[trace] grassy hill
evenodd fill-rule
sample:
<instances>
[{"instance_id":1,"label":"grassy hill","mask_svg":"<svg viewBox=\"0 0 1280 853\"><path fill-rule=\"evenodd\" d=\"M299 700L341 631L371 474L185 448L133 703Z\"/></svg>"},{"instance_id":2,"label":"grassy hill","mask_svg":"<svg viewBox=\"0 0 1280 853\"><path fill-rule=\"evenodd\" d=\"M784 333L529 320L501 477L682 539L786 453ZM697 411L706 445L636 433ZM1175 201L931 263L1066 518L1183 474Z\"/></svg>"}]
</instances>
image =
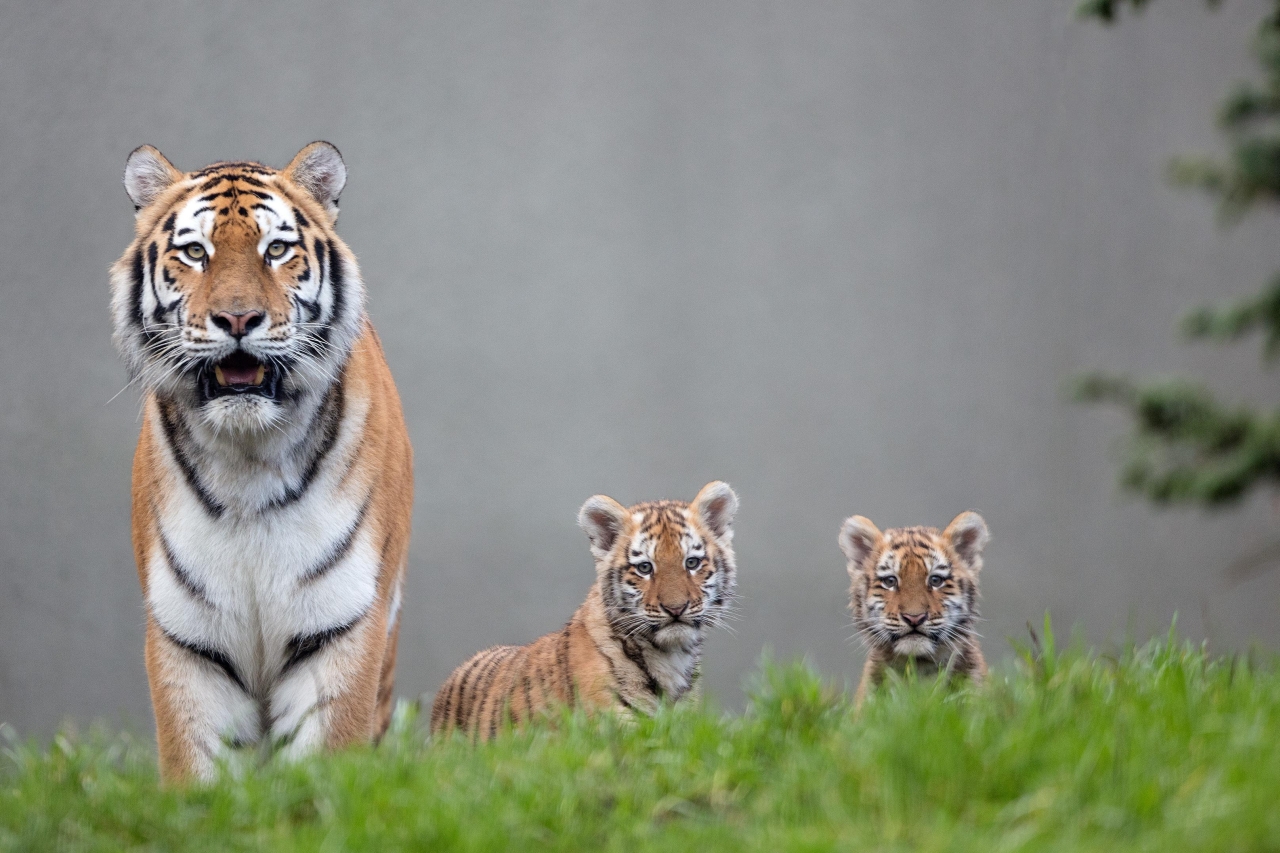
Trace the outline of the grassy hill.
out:
<instances>
[{"instance_id":1,"label":"grassy hill","mask_svg":"<svg viewBox=\"0 0 1280 853\"><path fill-rule=\"evenodd\" d=\"M1212 659L1197 647L1179 644L1171 638L1111 656L1046 647L1025 652L1018 663L996 671L981 691L946 691L933 682L892 684L856 715L847 696L804 665L761 667L743 715L726 715L704 706L677 707L636 723L568 715L476 748L458 739L427 743L407 714L382 747L326 756L295 766L272 762L231 772L217 784L180 790L159 788L150 744L114 734L62 735L47 746L10 741L0 761L0 849L7 851L230 850L310 851L703 850L1212 851L1280 850L1280 674L1274 664L1238 658Z\"/></svg>"}]
</instances>

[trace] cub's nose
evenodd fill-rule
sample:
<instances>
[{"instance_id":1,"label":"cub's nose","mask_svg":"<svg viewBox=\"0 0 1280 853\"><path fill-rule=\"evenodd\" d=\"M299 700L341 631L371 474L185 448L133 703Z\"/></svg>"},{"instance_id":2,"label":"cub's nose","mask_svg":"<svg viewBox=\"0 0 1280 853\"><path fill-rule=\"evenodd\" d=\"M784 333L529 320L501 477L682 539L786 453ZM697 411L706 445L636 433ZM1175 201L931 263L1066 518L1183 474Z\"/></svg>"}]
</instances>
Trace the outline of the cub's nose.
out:
<instances>
[{"instance_id":1,"label":"cub's nose","mask_svg":"<svg viewBox=\"0 0 1280 853\"><path fill-rule=\"evenodd\" d=\"M673 618L679 618L688 608L688 602L684 602L677 606L670 606L666 604L661 604L662 609Z\"/></svg>"},{"instance_id":2,"label":"cub's nose","mask_svg":"<svg viewBox=\"0 0 1280 853\"><path fill-rule=\"evenodd\" d=\"M902 613L902 619L912 628L918 628L925 622L928 617L927 613L912 614Z\"/></svg>"},{"instance_id":3,"label":"cub's nose","mask_svg":"<svg viewBox=\"0 0 1280 853\"><path fill-rule=\"evenodd\" d=\"M237 340L241 338L261 324L265 317L262 312L254 310L241 313L219 312L213 315L212 319L215 324Z\"/></svg>"}]
</instances>

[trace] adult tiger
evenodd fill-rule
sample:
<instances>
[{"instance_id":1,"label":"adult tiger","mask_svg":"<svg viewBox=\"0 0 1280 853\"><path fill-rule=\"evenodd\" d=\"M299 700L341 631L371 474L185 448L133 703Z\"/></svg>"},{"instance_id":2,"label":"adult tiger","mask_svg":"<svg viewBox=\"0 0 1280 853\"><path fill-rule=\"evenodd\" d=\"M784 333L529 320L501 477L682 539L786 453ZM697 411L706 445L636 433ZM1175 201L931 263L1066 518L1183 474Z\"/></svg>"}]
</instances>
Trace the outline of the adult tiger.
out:
<instances>
[{"instance_id":1,"label":"adult tiger","mask_svg":"<svg viewBox=\"0 0 1280 853\"><path fill-rule=\"evenodd\" d=\"M562 630L548 634L526 646L499 646L480 652L457 668L436 694L431 715L432 732L462 729L477 738L492 738L505 718L519 723L557 706L652 712L662 700L677 701L692 688L698 675L704 628L722 620L736 590L736 575L732 523L738 507L738 497L727 484L717 481L705 485L692 502L662 501L642 503L626 508L602 494L590 498L579 511L579 523L588 536L596 565L596 580L583 603Z\"/></svg>"},{"instance_id":2,"label":"adult tiger","mask_svg":"<svg viewBox=\"0 0 1280 853\"><path fill-rule=\"evenodd\" d=\"M132 538L146 606L146 661L163 777L212 776L219 754L229 747L266 742L290 755L377 738L388 725L412 499L412 455L395 386L365 309L364 289L354 257L333 230L347 170L335 146L316 141L279 171L251 162L223 162L184 175L153 147L141 146L128 157L123 181L136 210L136 238L111 270L114 342L144 393L143 421L133 469Z\"/></svg>"}]
</instances>

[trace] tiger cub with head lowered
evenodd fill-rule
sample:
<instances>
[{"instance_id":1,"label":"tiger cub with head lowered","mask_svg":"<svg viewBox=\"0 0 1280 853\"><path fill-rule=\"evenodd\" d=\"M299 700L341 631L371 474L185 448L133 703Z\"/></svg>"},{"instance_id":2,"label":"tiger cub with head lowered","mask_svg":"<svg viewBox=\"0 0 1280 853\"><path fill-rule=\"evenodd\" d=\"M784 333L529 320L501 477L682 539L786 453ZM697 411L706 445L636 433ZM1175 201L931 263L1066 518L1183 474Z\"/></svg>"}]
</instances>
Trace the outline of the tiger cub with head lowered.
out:
<instances>
[{"instance_id":1,"label":"tiger cub with head lowered","mask_svg":"<svg viewBox=\"0 0 1280 853\"><path fill-rule=\"evenodd\" d=\"M678 700L690 690L698 675L704 628L722 620L736 586L732 523L738 507L738 497L726 483L716 481L705 486L691 503L664 501L641 503L628 508L603 495L592 496L582 507L577 520L589 538L598 576L586 599L564 628L524 646L498 646L479 653L455 670L435 696L430 722L433 733L457 728L481 739L492 738L506 719L518 724L555 706L652 712L664 700Z\"/></svg>"},{"instance_id":2,"label":"tiger cub with head lowered","mask_svg":"<svg viewBox=\"0 0 1280 853\"><path fill-rule=\"evenodd\" d=\"M869 652L855 697L860 706L870 688L881 681L889 668L901 673L911 663L923 676L943 672L979 681L986 675L986 666L973 625L979 617L976 603L983 550L990 536L983 518L975 512L963 512L943 531L928 527L893 528L882 532L867 518L853 515L843 523L838 542L848 560L847 569L852 581L850 605L857 630Z\"/></svg>"},{"instance_id":3,"label":"tiger cub with head lowered","mask_svg":"<svg viewBox=\"0 0 1280 853\"><path fill-rule=\"evenodd\" d=\"M262 743L291 755L375 739L386 727L390 716L398 621L412 506L412 457L397 391L365 309L365 292L354 257L334 230L347 170L336 148L321 141L305 147L283 171L250 162L225 162L183 174L155 149L144 145L129 156L123 181L137 212L135 238L111 272L115 343L144 392L142 427L133 467L132 537L146 608L145 658L156 722L161 772L166 779L213 776L218 758L230 747Z\"/></svg>"}]
</instances>

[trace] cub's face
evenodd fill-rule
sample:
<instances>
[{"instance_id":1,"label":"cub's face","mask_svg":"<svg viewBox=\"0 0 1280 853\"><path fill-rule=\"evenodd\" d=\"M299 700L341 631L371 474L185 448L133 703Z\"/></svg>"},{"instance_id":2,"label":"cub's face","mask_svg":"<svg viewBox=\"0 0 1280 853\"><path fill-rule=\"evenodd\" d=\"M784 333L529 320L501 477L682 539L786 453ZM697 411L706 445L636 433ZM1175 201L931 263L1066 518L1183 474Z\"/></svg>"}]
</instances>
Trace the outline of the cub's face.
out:
<instances>
[{"instance_id":1,"label":"cub's face","mask_svg":"<svg viewBox=\"0 0 1280 853\"><path fill-rule=\"evenodd\" d=\"M943 531L926 527L894 528L881 533L869 519L856 515L844 521L839 542L848 560L848 571L852 580L851 603L856 629L870 646L895 655L936 659L956 650L956 644L972 633L977 614L976 603L981 555L989 536L985 521L975 512L964 512Z\"/></svg>"},{"instance_id":2,"label":"cub's face","mask_svg":"<svg viewBox=\"0 0 1280 853\"><path fill-rule=\"evenodd\" d=\"M326 389L335 379L359 329L364 294L352 257L333 231L337 196L345 182L345 167L335 147L316 142L306 148L281 172L253 163L223 163L192 173L181 173L155 149L145 146L129 156L125 185L138 210L136 239L112 270L115 341L134 375L144 386L198 410L212 426L244 429L267 428L283 417L287 402L308 391Z\"/></svg>"},{"instance_id":3,"label":"cub's face","mask_svg":"<svg viewBox=\"0 0 1280 853\"><path fill-rule=\"evenodd\" d=\"M600 494L586 501L579 514L579 523L588 535L596 561L598 580L609 621L620 638L644 639L665 650L689 649L700 640L702 628L721 620L736 589L734 554L731 547L733 518L739 504L735 493L727 484L716 481L705 486L691 503L664 501L643 503L627 508Z\"/></svg>"}]
</instances>

